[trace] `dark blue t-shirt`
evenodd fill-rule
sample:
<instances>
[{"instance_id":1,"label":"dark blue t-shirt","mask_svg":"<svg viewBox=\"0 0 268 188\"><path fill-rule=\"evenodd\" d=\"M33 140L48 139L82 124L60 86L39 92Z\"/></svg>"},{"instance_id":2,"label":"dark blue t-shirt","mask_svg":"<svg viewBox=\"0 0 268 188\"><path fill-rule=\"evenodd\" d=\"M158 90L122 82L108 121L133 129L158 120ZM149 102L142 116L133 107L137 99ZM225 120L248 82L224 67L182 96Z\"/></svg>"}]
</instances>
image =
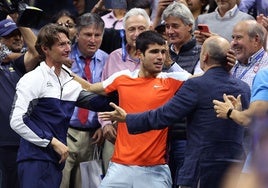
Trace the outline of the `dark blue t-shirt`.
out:
<instances>
[{"instance_id":1,"label":"dark blue t-shirt","mask_svg":"<svg viewBox=\"0 0 268 188\"><path fill-rule=\"evenodd\" d=\"M17 146L19 145L20 137L16 134L14 130L11 129L9 119L10 114L13 102L13 100L16 90L16 85L19 80L26 71L24 63L24 55L23 55L14 61L7 63L0 63L0 96L1 100L0 109L0 129L1 127L0 136L0 146L8 146L12 145Z\"/></svg>"}]
</instances>

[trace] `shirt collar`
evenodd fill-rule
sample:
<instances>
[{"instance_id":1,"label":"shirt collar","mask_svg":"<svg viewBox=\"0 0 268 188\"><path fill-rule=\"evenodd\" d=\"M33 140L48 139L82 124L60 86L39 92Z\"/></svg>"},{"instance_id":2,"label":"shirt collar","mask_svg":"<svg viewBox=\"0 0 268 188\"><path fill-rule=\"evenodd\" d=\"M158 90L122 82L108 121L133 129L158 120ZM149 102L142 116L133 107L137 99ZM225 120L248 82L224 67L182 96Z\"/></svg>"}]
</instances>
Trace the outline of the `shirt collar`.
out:
<instances>
[{"instance_id":1,"label":"shirt collar","mask_svg":"<svg viewBox=\"0 0 268 188\"><path fill-rule=\"evenodd\" d=\"M124 20L123 19L123 17L119 19L117 19L113 12L113 11L109 13L107 17L109 19L120 21Z\"/></svg>"},{"instance_id":2,"label":"shirt collar","mask_svg":"<svg viewBox=\"0 0 268 188\"><path fill-rule=\"evenodd\" d=\"M84 57L82 53L80 51L78 47L78 45L76 42L73 47L74 54L78 54L77 55L79 58L84 60L85 59L87 58L85 57ZM91 58L92 60L96 58L96 51L95 53Z\"/></svg>"},{"instance_id":3,"label":"shirt collar","mask_svg":"<svg viewBox=\"0 0 268 188\"><path fill-rule=\"evenodd\" d=\"M236 4L232 9L228 10L222 18L220 14L219 15L218 6L215 11L216 13L217 18L220 19L228 19L234 16L238 10L238 8Z\"/></svg>"},{"instance_id":4,"label":"shirt collar","mask_svg":"<svg viewBox=\"0 0 268 188\"><path fill-rule=\"evenodd\" d=\"M262 57L262 53L264 53L264 48L262 48L259 50L250 57L248 61L248 64L250 64L257 61Z\"/></svg>"},{"instance_id":5,"label":"shirt collar","mask_svg":"<svg viewBox=\"0 0 268 188\"><path fill-rule=\"evenodd\" d=\"M115 15L114 14L112 10L108 15L107 18L112 19L116 19Z\"/></svg>"}]
</instances>

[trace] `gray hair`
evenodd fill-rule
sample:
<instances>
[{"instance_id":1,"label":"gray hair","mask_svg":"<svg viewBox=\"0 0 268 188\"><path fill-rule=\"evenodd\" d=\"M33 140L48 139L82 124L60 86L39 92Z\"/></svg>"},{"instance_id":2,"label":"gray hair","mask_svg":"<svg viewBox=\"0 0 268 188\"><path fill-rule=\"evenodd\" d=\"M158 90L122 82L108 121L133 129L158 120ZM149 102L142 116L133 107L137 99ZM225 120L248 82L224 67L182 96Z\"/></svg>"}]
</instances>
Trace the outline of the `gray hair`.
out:
<instances>
[{"instance_id":1,"label":"gray hair","mask_svg":"<svg viewBox=\"0 0 268 188\"><path fill-rule=\"evenodd\" d=\"M194 31L195 24L194 23L195 21L193 16L190 10L187 6L182 3L178 2L173 2L164 10L162 16L162 20L166 20L169 16L175 17L181 19L184 24L187 25L192 25L191 33L192 32Z\"/></svg>"},{"instance_id":2,"label":"gray hair","mask_svg":"<svg viewBox=\"0 0 268 188\"><path fill-rule=\"evenodd\" d=\"M250 38L254 38L255 36L259 36L260 42L263 46L266 42L266 32L267 34L266 29L260 24L256 22L258 21L252 20L246 20L245 22L247 23L248 27L248 31L247 33Z\"/></svg>"},{"instance_id":3,"label":"gray hair","mask_svg":"<svg viewBox=\"0 0 268 188\"><path fill-rule=\"evenodd\" d=\"M125 30L126 28L126 22L129 18L129 17L141 15L142 16L145 18L148 24L148 28L150 25L150 18L145 10L141 8L133 8L129 10L125 15L123 19L123 26Z\"/></svg>"}]
</instances>

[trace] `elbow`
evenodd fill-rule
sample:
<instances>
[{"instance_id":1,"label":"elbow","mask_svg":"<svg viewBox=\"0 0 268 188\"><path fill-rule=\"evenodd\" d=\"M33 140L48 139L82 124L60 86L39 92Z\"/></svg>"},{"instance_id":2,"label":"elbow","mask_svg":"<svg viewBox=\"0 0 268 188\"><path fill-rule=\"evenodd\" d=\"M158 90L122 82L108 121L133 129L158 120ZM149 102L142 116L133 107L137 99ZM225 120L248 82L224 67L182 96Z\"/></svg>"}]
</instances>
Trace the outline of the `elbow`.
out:
<instances>
[{"instance_id":1,"label":"elbow","mask_svg":"<svg viewBox=\"0 0 268 188\"><path fill-rule=\"evenodd\" d=\"M10 125L11 129L18 133L19 125L17 118L16 119L13 115L10 120Z\"/></svg>"}]
</instances>

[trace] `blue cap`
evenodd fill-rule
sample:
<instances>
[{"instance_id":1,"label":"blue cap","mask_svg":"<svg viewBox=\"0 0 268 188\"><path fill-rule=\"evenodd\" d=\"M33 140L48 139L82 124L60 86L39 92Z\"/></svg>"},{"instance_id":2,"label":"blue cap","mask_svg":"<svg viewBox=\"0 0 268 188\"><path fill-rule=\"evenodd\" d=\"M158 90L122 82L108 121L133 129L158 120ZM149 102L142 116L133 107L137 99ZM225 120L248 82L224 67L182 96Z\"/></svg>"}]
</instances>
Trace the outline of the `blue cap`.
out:
<instances>
[{"instance_id":1,"label":"blue cap","mask_svg":"<svg viewBox=\"0 0 268 188\"><path fill-rule=\"evenodd\" d=\"M127 9L127 0L104 0L104 5L106 9Z\"/></svg>"},{"instance_id":2,"label":"blue cap","mask_svg":"<svg viewBox=\"0 0 268 188\"><path fill-rule=\"evenodd\" d=\"M15 30L19 28L17 27L15 22L9 19L5 19L1 21L0 22L0 36L3 37L8 35L14 31Z\"/></svg>"}]
</instances>

